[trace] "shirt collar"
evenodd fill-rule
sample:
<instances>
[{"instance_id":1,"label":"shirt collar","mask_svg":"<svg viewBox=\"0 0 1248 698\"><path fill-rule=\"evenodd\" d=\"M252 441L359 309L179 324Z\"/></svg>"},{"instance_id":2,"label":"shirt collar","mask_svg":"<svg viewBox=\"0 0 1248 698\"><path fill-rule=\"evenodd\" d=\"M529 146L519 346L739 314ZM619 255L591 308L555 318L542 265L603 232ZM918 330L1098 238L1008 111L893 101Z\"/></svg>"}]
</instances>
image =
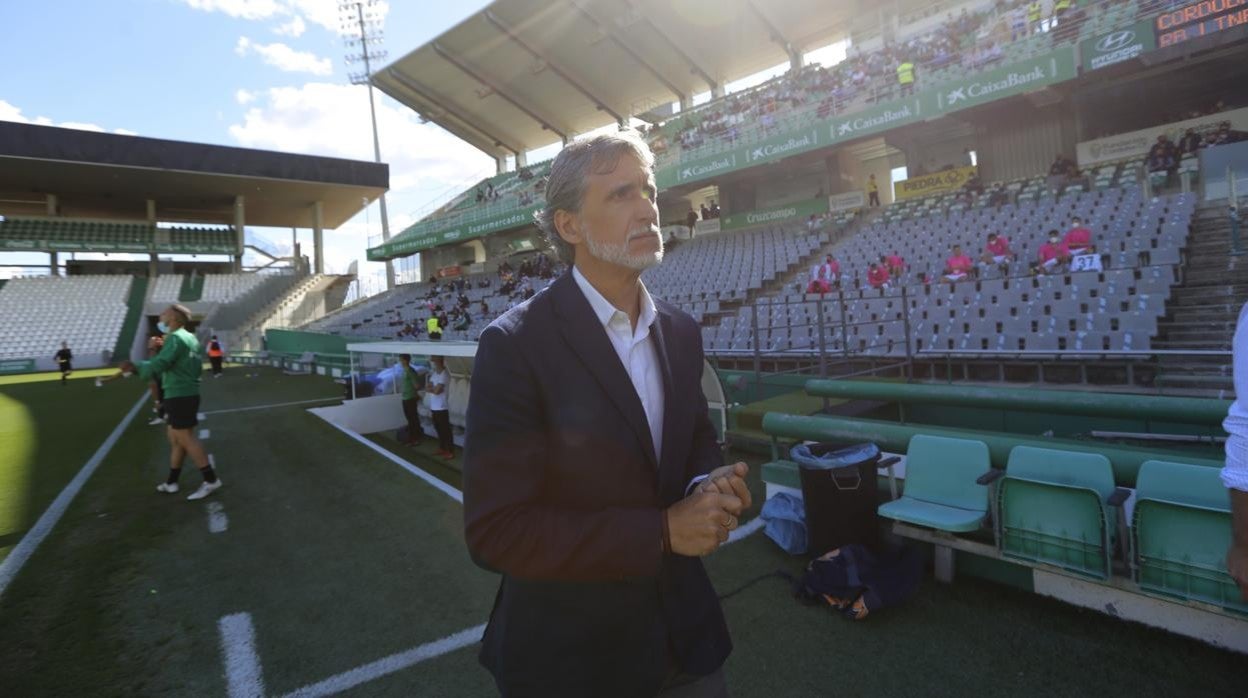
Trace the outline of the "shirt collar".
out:
<instances>
[{"instance_id":1,"label":"shirt collar","mask_svg":"<svg viewBox=\"0 0 1248 698\"><path fill-rule=\"evenodd\" d=\"M577 285L590 304L596 317L604 328L608 326L612 318L618 313L627 317L625 313L614 306L587 280L577 267L573 266L572 275ZM653 300L643 282L639 280L640 306L640 316L637 324L638 330L642 328L649 328L656 318L657 310Z\"/></svg>"}]
</instances>

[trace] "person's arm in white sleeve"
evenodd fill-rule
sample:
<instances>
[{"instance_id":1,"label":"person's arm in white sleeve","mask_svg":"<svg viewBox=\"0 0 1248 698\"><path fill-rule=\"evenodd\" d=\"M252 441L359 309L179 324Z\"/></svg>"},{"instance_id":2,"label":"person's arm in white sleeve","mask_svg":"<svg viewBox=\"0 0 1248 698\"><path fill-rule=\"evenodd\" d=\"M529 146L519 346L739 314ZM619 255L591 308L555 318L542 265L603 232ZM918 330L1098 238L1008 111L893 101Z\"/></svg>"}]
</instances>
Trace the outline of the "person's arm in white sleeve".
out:
<instances>
[{"instance_id":1,"label":"person's arm in white sleeve","mask_svg":"<svg viewBox=\"0 0 1248 698\"><path fill-rule=\"evenodd\" d=\"M1241 309L1236 328L1233 344L1233 378L1237 397L1222 425L1229 435L1226 445L1226 461L1222 473L1222 482L1229 490L1232 512L1232 543L1227 556L1228 571L1239 585L1244 598L1248 601L1248 303Z\"/></svg>"}]
</instances>

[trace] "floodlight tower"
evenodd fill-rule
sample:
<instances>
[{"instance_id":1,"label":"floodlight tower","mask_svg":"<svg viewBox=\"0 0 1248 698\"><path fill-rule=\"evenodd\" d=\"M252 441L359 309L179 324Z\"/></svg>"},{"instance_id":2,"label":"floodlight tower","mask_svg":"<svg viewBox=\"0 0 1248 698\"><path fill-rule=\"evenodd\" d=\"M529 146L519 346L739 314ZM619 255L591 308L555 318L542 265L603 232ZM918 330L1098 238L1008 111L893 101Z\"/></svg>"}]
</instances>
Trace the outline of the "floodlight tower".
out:
<instances>
[{"instance_id":1,"label":"floodlight tower","mask_svg":"<svg viewBox=\"0 0 1248 698\"><path fill-rule=\"evenodd\" d=\"M379 48L383 40L383 27L384 15L377 6L386 4L377 0L353 0L339 3L341 33L344 38L345 60L348 65L363 62L363 72L349 73L349 80L354 85L367 85L369 98L375 162L381 163L381 159L373 87L370 80L372 61L386 58L387 52ZM386 199L384 191L379 199L383 241L388 241L390 237ZM386 290L394 289L395 275L392 261L386 260Z\"/></svg>"}]
</instances>

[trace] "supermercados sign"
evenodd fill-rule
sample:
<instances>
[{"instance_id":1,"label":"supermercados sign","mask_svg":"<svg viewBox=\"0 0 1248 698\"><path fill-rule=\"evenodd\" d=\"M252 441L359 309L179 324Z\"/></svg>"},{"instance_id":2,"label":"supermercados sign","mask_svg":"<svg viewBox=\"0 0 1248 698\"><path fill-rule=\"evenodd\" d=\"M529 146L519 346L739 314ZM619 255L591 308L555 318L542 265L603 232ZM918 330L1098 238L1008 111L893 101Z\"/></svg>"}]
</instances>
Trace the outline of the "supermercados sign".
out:
<instances>
[{"instance_id":1,"label":"supermercados sign","mask_svg":"<svg viewBox=\"0 0 1248 698\"><path fill-rule=\"evenodd\" d=\"M496 232L524 226L532 222L534 212L542 208L539 204L466 224L462 224L445 230L420 234L423 231L436 230L437 220L425 220L413 225L389 241L367 251L367 258L371 261L382 260L444 245L472 239Z\"/></svg>"}]
</instances>

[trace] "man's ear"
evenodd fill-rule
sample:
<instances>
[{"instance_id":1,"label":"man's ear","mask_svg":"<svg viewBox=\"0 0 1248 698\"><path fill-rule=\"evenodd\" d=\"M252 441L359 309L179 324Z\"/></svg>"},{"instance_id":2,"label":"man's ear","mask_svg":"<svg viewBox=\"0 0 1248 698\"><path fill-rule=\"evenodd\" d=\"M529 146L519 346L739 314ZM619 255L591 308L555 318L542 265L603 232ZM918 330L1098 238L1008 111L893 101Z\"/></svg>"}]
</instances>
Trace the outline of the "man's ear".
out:
<instances>
[{"instance_id":1,"label":"man's ear","mask_svg":"<svg viewBox=\"0 0 1248 698\"><path fill-rule=\"evenodd\" d=\"M585 240L581 230L579 216L571 212L564 210L556 210L553 222L557 233L565 242L574 247L580 244Z\"/></svg>"}]
</instances>

